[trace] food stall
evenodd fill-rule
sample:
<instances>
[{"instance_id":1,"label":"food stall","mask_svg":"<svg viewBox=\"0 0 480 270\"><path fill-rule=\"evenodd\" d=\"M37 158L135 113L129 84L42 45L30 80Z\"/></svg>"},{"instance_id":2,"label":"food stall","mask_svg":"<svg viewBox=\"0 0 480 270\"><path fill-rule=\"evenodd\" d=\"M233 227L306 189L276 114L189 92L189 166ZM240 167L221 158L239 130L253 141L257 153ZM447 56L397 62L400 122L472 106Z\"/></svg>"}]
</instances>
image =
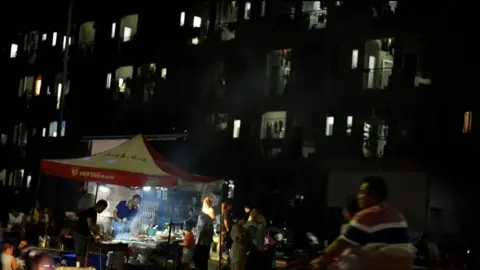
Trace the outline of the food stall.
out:
<instances>
[{"instance_id":1,"label":"food stall","mask_svg":"<svg viewBox=\"0 0 480 270\"><path fill-rule=\"evenodd\" d=\"M222 193L225 181L196 175L184 171L172 164L161 154L141 135L137 136L112 149L91 156L71 159L51 160L41 160L41 173L48 175L87 182L95 185L95 197L100 197L99 190L104 189L108 186L113 187L122 187L124 191L128 190L131 194L155 191L157 197L167 190L173 192L196 192L203 198L207 194ZM171 253L171 247L174 242L182 239L182 232L173 224L171 216L168 230L148 234L147 220L156 213L155 205L150 203L152 201L146 201L142 204L140 212L145 215L140 222L140 232L134 235L113 239L96 244L92 249L97 252L108 251L120 244L128 245L130 255L135 253L135 257L128 262L146 264L149 256L153 253L166 256ZM115 204L109 204L108 210L113 211ZM173 203L169 203L172 208L173 213ZM109 228L104 228L106 232ZM126 200L131 199L127 196Z\"/></svg>"}]
</instances>

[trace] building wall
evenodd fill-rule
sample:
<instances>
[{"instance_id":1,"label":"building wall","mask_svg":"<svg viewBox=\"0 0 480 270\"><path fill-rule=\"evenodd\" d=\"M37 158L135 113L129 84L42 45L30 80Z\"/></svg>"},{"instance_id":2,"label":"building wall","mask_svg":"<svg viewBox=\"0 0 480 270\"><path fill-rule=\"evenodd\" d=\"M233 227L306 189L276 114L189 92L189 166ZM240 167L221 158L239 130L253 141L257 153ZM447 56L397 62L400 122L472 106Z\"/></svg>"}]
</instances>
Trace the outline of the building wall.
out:
<instances>
[{"instance_id":1,"label":"building wall","mask_svg":"<svg viewBox=\"0 0 480 270\"><path fill-rule=\"evenodd\" d=\"M400 163L405 158L419 161L418 168L438 157L445 157L465 139L460 130L464 112L474 107L463 103L465 96L457 94L456 79L451 79L448 72L462 73L458 59L444 59L449 45L438 46L446 37L444 31L423 20L433 11L443 15L442 11L415 1L403 1L394 15L373 17L370 3L343 0L343 6L329 6L326 29L310 29L300 4L287 1L266 1L265 15L261 16L261 1L252 1L251 19L244 19L245 1L238 1L237 21L229 24L235 32L235 39L222 42L219 16L215 12L219 1L183 2L170 3L167 8L158 8L157 3L131 2L120 5L111 0L99 4L93 1L76 1L74 9L74 29L69 68L70 92L66 98L65 117L67 124L66 138L48 138L52 141L78 141L83 135L102 135L146 133L189 133L190 146L187 163L206 174L216 173L243 179L252 178L239 164L246 164L267 174L263 164L274 163L287 180L296 179L293 170L321 162L321 174L331 171L325 162L339 161L335 171L362 170L381 167L383 161L364 161L361 154L364 123L375 116L389 125L388 152L382 159ZM9 148L0 154L10 158L2 158L10 169L28 166L30 171L35 171L40 158L54 153L67 156L71 153L39 150L51 147L42 136L43 129L59 118L54 91L62 68L61 39L58 46L50 46L53 31L60 37L64 36L67 9L66 2L52 7L37 3L31 3L29 15L15 25L8 43L15 42L22 48L24 35L34 30L48 34L46 41L40 40L35 62L29 62L30 54L22 53L15 59L8 58L8 54L0 55L6 74L1 80L6 89L0 95L6 104L16 108L2 113L16 116L2 118L2 131L9 134ZM393 37L394 65L387 89L363 89L370 70L364 68L368 41ZM265 94L267 77L267 53L291 48L291 68L284 94ZM133 68L135 98L128 102L118 101L106 87L107 74L127 64ZM284 138L265 139L260 137L263 128L262 117L266 112L286 112ZM139 96L143 93L145 81L139 77L139 66L156 63L155 96L151 102L143 102ZM42 94L29 100L17 96L19 78L42 75ZM138 28L131 42L122 42L120 37L123 16L138 14ZM80 24L95 21L95 43L78 47ZM14 126L24 122L28 128L30 145L27 152L13 142ZM228 114L227 126L220 128L206 121L207 115L213 113ZM333 136L325 136L326 116L335 116ZM433 80L430 86L412 86L416 75ZM307 146L315 152L305 162L297 149ZM232 138L234 120L241 120L240 138ZM193 16L202 16L203 25L198 29L192 28ZM351 69L352 52L358 48L358 68ZM352 133L346 135L347 116L353 116ZM411 53L418 59L408 68L407 57ZM159 79L162 68L167 68L167 79ZM185 12L185 26L180 26L180 12ZM199 45L191 45L194 36L199 36ZM115 38L111 37L112 23L116 24ZM216 161L223 166L221 170L214 169ZM46 95L48 86L53 94ZM314 172L311 177L314 182L317 176Z\"/></svg>"},{"instance_id":2,"label":"building wall","mask_svg":"<svg viewBox=\"0 0 480 270\"><path fill-rule=\"evenodd\" d=\"M431 215L430 224L433 230L440 230L445 233L455 233L462 229L468 217L468 205L471 200L470 194L467 190L467 186L456 186L452 183L449 182L444 179L438 177L430 176L430 207L437 211L439 217L435 221L435 214ZM440 227L439 225L435 223L440 223Z\"/></svg>"}]
</instances>

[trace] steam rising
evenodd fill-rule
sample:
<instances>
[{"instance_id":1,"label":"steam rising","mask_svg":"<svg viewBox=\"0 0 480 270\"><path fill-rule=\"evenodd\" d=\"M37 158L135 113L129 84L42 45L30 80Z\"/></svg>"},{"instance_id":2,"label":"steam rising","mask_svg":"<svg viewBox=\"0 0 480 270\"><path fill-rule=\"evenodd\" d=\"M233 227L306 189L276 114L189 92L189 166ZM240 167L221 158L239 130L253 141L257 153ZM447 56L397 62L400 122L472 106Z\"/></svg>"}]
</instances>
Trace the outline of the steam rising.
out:
<instances>
[{"instance_id":1,"label":"steam rising","mask_svg":"<svg viewBox=\"0 0 480 270\"><path fill-rule=\"evenodd\" d=\"M130 240L133 238L131 237L138 236L141 232L141 221L142 219L140 214L139 214L130 222L123 224L128 227L129 227L129 232L121 233L117 234L114 239L115 240Z\"/></svg>"}]
</instances>

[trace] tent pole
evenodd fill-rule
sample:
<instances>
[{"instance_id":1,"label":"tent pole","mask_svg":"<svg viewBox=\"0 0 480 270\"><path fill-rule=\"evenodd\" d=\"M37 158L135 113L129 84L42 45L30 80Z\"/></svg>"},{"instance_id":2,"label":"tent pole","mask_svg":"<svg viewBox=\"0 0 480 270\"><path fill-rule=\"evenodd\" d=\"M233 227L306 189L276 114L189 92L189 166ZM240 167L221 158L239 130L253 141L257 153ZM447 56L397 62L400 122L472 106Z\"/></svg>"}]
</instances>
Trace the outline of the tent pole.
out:
<instances>
[{"instance_id":1,"label":"tent pole","mask_svg":"<svg viewBox=\"0 0 480 270\"><path fill-rule=\"evenodd\" d=\"M40 183L42 179L43 174L41 173L43 172L39 172L38 178L37 181L34 195L34 199L33 206L31 210L31 221L34 222L34 213L35 211L36 203L38 200L39 191L40 187Z\"/></svg>"},{"instance_id":2,"label":"tent pole","mask_svg":"<svg viewBox=\"0 0 480 270\"><path fill-rule=\"evenodd\" d=\"M221 194L220 205L220 228L219 247L219 255L218 253L219 259L219 270L223 269L222 268L222 261L223 255L222 257L223 249L223 240L222 233L223 235L222 227L225 226L224 221L223 205L224 197L224 184L222 184ZM226 232L225 233L225 237L227 237Z\"/></svg>"},{"instance_id":3,"label":"tent pole","mask_svg":"<svg viewBox=\"0 0 480 270\"><path fill-rule=\"evenodd\" d=\"M98 202L97 201L99 189L99 183L97 183L96 188L94 200L94 203Z\"/></svg>"},{"instance_id":4,"label":"tent pole","mask_svg":"<svg viewBox=\"0 0 480 270\"><path fill-rule=\"evenodd\" d=\"M202 199L201 198L202 202L205 198L207 193L207 185L204 184L203 187L201 196L203 197L201 197Z\"/></svg>"},{"instance_id":5,"label":"tent pole","mask_svg":"<svg viewBox=\"0 0 480 270\"><path fill-rule=\"evenodd\" d=\"M170 245L171 240L171 236L173 224L173 216L174 210L173 199L170 204L171 204L171 213L170 217L168 238L168 242ZM177 184L178 182L178 176L177 178ZM169 196L169 200L171 197L172 196ZM176 190L175 188L174 190Z\"/></svg>"}]
</instances>

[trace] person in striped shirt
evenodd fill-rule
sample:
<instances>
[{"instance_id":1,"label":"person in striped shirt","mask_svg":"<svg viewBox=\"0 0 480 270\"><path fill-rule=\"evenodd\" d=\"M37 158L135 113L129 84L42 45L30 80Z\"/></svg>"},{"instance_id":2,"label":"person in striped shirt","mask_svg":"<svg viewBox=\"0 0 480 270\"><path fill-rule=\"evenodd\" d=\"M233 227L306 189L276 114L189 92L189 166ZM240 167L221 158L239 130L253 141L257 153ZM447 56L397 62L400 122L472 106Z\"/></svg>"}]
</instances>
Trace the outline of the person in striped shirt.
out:
<instances>
[{"instance_id":1,"label":"person in striped shirt","mask_svg":"<svg viewBox=\"0 0 480 270\"><path fill-rule=\"evenodd\" d=\"M311 262L312 268L320 268L333 259L341 254L344 250L349 248L358 252L362 269L369 270L409 270L413 269L413 262L415 251L413 245L409 242L408 231L408 225L404 217L398 210L387 203L388 193L388 188L382 177L371 176L363 180L357 197L359 206L363 209L354 216L344 231L325 251L323 256Z\"/></svg>"}]
</instances>

